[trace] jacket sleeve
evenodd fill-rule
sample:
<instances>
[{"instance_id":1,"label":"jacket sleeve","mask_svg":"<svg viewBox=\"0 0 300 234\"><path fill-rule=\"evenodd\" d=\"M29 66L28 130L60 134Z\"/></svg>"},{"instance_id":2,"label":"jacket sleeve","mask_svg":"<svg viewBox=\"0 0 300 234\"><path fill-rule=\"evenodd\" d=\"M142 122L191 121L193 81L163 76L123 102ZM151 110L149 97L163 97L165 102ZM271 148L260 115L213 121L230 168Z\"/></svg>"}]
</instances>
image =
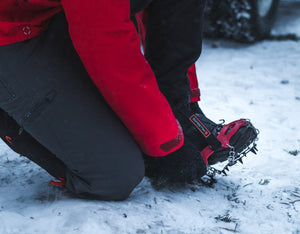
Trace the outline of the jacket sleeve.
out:
<instances>
[{"instance_id":1,"label":"jacket sleeve","mask_svg":"<svg viewBox=\"0 0 300 234\"><path fill-rule=\"evenodd\" d=\"M140 51L140 41L134 25L130 20L130 0L62 0L63 7L66 15L69 26L69 31L75 48L90 76L108 103L127 127L137 142L145 153L152 156L164 156L180 148L183 143L183 136L181 128L176 120L166 99L159 90L155 77L149 65Z\"/></svg>"}]
</instances>

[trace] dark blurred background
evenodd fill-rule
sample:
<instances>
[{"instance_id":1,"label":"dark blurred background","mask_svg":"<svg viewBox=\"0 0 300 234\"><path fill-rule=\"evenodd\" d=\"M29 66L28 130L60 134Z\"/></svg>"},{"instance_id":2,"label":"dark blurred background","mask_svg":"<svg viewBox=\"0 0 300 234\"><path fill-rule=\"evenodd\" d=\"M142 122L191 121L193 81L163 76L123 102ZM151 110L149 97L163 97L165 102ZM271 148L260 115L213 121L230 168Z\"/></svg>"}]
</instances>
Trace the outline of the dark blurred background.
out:
<instances>
[{"instance_id":1,"label":"dark blurred background","mask_svg":"<svg viewBox=\"0 0 300 234\"><path fill-rule=\"evenodd\" d=\"M299 40L299 34L284 29L284 27L289 28L292 23L295 30L295 24L299 24L298 28L300 28L300 0L207 0L207 4L205 16L206 20L205 31L205 36L212 38L226 38L241 42L252 43L256 41L264 39L279 40ZM274 25L276 25L276 29L274 31ZM276 30L279 26L280 30Z\"/></svg>"}]
</instances>

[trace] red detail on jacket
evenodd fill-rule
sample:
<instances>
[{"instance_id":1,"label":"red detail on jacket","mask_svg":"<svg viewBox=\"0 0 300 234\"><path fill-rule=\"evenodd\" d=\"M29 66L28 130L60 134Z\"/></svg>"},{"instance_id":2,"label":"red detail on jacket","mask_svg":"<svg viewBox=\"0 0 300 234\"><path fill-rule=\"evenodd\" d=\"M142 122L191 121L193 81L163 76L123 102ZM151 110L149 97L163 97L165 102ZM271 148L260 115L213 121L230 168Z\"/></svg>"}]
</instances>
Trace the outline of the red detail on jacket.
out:
<instances>
[{"instance_id":1,"label":"red detail on jacket","mask_svg":"<svg viewBox=\"0 0 300 234\"><path fill-rule=\"evenodd\" d=\"M91 0L87 2L79 0L39 0L23 1L1 0L0 5L0 46L27 40L39 34L47 25L51 17L63 8L65 12L69 26L69 32L75 48L90 76L106 100L126 126L146 154L153 156L164 156L180 148L184 139L167 152L161 149L161 145L171 141L183 132L178 126L177 122L166 99L159 90L153 72L140 50L140 41L134 25L130 20L130 1L126 0Z\"/></svg>"},{"instance_id":2,"label":"red detail on jacket","mask_svg":"<svg viewBox=\"0 0 300 234\"><path fill-rule=\"evenodd\" d=\"M200 90L198 86L198 81L197 77L195 63L188 71L188 76L190 81L191 95L191 102L196 102L200 101L200 97L201 95Z\"/></svg>"},{"instance_id":3,"label":"red detail on jacket","mask_svg":"<svg viewBox=\"0 0 300 234\"><path fill-rule=\"evenodd\" d=\"M139 34L143 47L145 47L145 43L146 29L147 13L147 11L143 11L139 13L138 12L135 16L137 21L138 26L138 30Z\"/></svg>"},{"instance_id":4,"label":"red detail on jacket","mask_svg":"<svg viewBox=\"0 0 300 234\"><path fill-rule=\"evenodd\" d=\"M184 137L182 129L178 121L178 125L180 129L180 130L177 136L173 139L161 145L160 147L164 152L168 152L174 148L176 146L182 142L183 142Z\"/></svg>"},{"instance_id":5,"label":"red detail on jacket","mask_svg":"<svg viewBox=\"0 0 300 234\"><path fill-rule=\"evenodd\" d=\"M60 1L42 0L20 1L14 0L0 0L0 46L14 43L19 42L30 39L34 37L44 30L48 23L50 18L57 13L62 10L62 8Z\"/></svg>"}]
</instances>

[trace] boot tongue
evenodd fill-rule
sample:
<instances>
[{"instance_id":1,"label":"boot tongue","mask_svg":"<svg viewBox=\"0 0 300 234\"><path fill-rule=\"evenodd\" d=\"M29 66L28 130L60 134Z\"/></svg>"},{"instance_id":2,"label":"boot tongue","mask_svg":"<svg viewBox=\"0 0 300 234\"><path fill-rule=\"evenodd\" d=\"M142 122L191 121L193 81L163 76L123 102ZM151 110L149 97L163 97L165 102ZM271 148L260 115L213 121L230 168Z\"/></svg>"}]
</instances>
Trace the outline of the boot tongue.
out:
<instances>
[{"instance_id":1,"label":"boot tongue","mask_svg":"<svg viewBox=\"0 0 300 234\"><path fill-rule=\"evenodd\" d=\"M203 113L197 104L191 103L186 104L182 102L176 104L172 112L176 115L175 116L179 121L183 129L184 136L190 139L193 143L193 144L197 146L200 151L204 149L209 144L213 149L217 149L222 144L217 140L218 130L219 125L208 119ZM173 106L171 103L171 107Z\"/></svg>"},{"instance_id":2,"label":"boot tongue","mask_svg":"<svg viewBox=\"0 0 300 234\"><path fill-rule=\"evenodd\" d=\"M197 102L194 102L189 104L190 113L191 117L193 114L197 116L210 132L212 132L216 137L215 133L217 133L217 129L219 125L207 118L202 111Z\"/></svg>"},{"instance_id":3,"label":"boot tongue","mask_svg":"<svg viewBox=\"0 0 300 234\"><path fill-rule=\"evenodd\" d=\"M217 136L219 128L220 125L212 121L206 117L200 108L197 103L193 103L179 102L181 103L176 103L176 105L170 104L176 117L183 126L185 131L186 130L185 126L189 126L191 122L205 137L205 133L208 129L208 132L214 134L212 135Z\"/></svg>"},{"instance_id":4,"label":"boot tongue","mask_svg":"<svg viewBox=\"0 0 300 234\"><path fill-rule=\"evenodd\" d=\"M206 117L205 115L196 113L197 114L193 114L198 117L198 118L207 129L212 133L214 133L215 130L216 132L216 129L218 125L218 124L215 123Z\"/></svg>"}]
</instances>

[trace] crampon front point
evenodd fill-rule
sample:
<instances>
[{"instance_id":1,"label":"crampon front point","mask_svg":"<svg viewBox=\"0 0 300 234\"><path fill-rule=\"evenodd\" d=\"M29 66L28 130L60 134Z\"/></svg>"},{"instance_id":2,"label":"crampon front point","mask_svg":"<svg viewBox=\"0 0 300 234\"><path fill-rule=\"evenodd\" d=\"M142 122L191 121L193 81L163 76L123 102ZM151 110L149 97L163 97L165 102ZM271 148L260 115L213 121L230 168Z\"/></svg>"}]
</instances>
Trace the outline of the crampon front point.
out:
<instances>
[{"instance_id":1,"label":"crampon front point","mask_svg":"<svg viewBox=\"0 0 300 234\"><path fill-rule=\"evenodd\" d=\"M239 153L235 153L233 146L229 154L229 156L226 162L225 166L222 167L222 169L217 169L211 165L207 165L207 174L200 178L199 182L200 182L208 186L211 186L218 181L214 178L216 175L220 175L227 176L230 167L234 165L239 161L242 165L243 163L243 158L248 156L248 153L251 152L254 154L257 154L257 150L258 151L256 142L259 138L255 138L252 143Z\"/></svg>"}]
</instances>

